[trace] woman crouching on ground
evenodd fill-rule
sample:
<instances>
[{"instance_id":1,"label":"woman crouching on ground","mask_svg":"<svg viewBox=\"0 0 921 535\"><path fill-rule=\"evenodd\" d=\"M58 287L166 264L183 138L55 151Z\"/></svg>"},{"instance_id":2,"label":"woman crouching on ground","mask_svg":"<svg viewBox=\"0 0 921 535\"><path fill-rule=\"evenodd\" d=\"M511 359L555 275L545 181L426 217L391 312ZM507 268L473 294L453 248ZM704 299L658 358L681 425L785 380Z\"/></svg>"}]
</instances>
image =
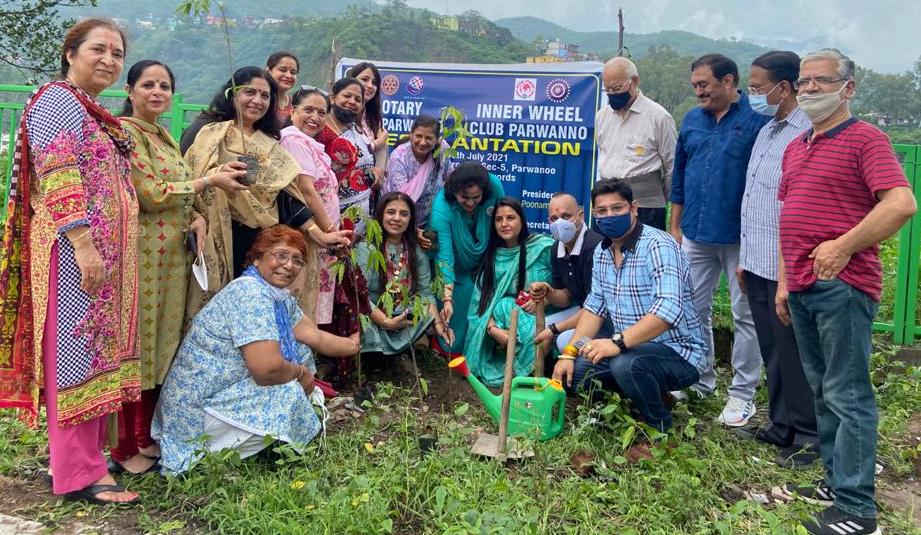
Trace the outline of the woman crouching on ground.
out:
<instances>
[{"instance_id":1,"label":"woman crouching on ground","mask_svg":"<svg viewBox=\"0 0 921 535\"><path fill-rule=\"evenodd\" d=\"M288 290L305 264L307 245L302 233L284 225L276 225L260 232L248 253L244 272L216 295L196 316L164 384L152 428L152 435L161 446L161 465L165 473L185 472L200 456L200 450L215 451L229 448L237 450L242 458L254 455L266 447L266 436L300 447L313 439L319 431L320 423L309 398L314 388L315 363L310 347L322 347L328 355L353 355L359 350L357 333L349 338L338 337L318 330L315 323L305 316Z\"/></svg>"}]
</instances>

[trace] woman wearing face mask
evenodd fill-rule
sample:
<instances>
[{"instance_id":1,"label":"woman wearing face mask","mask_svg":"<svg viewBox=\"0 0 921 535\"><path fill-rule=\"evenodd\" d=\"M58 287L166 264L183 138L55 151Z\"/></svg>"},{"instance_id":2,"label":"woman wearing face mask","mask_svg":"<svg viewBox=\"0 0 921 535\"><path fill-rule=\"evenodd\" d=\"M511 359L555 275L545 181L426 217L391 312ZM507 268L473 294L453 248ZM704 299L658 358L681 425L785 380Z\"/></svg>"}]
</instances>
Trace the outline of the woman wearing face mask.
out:
<instances>
[{"instance_id":1,"label":"woman wearing face mask","mask_svg":"<svg viewBox=\"0 0 921 535\"><path fill-rule=\"evenodd\" d=\"M515 307L523 307L527 302L527 290L533 282L551 280L550 253L552 240L546 236L529 233L521 204L513 198L503 197L497 204L492 221L488 244L483 260L475 278L475 284L467 319L469 325L464 351L470 370L488 386L501 385L504 376L505 348L512 336L517 337L514 370L516 376L530 375L533 369L536 347L533 343L536 319L529 313L519 313L516 332L509 332L511 312Z\"/></svg>"},{"instance_id":2,"label":"woman wearing face mask","mask_svg":"<svg viewBox=\"0 0 921 535\"><path fill-rule=\"evenodd\" d=\"M195 207L208 220L208 231L202 247L208 276L208 290L204 291L196 285L190 285L188 315L194 315L209 298L242 272L245 255L259 231L281 221L311 234L313 238L327 245L349 244L348 235L322 229L312 221L313 215L300 188L301 166L278 142L279 132L277 118L274 113L277 91L275 81L263 70L256 67L245 67L238 70L214 97L208 110L196 122L200 124L186 155L194 176L204 176L233 169L245 169L249 180L253 181L252 188L229 195L218 189L210 188L198 196ZM239 160L241 156L251 158L252 168Z\"/></svg>"},{"instance_id":3,"label":"woman wearing face mask","mask_svg":"<svg viewBox=\"0 0 921 535\"><path fill-rule=\"evenodd\" d=\"M327 116L325 128L315 138L326 147L327 154L331 156L331 165L337 176L339 188L340 209L341 213L352 206L358 206L364 214L371 215L371 187L376 179L372 169L374 165L374 157L357 121L363 108L364 96L364 87L356 78L342 78L333 85L331 97L331 113ZM363 226L358 224L355 230L359 235L363 234ZM356 225L356 221L347 221L346 226Z\"/></svg>"},{"instance_id":4,"label":"woman wearing face mask","mask_svg":"<svg viewBox=\"0 0 921 535\"><path fill-rule=\"evenodd\" d=\"M421 337L429 325L434 321L437 335L447 337L446 325L439 316L431 290L431 278L428 258L416 242L414 227L415 212L412 200L403 192L392 192L383 195L376 211L375 218L381 226L383 234L383 243L380 248L385 260L384 266L369 265L371 249L367 242L361 241L357 247L358 264L367 280L370 300L372 304L371 323L362 333L361 344L363 354L382 354L386 356L399 356L400 368L412 370L412 365L402 353L408 350L411 344ZM426 315L413 319L411 298L418 295L425 303Z\"/></svg>"},{"instance_id":5,"label":"woman wearing face mask","mask_svg":"<svg viewBox=\"0 0 921 535\"><path fill-rule=\"evenodd\" d=\"M364 100L363 109L359 118L360 127L374 156L375 163L372 169L375 179L374 188L378 189L382 186L385 175L384 171L388 164L387 130L383 128L382 108L380 90L381 78L379 70L372 62L360 62L346 72L346 77L352 77L358 79L364 86Z\"/></svg>"},{"instance_id":6,"label":"woman wearing face mask","mask_svg":"<svg viewBox=\"0 0 921 535\"><path fill-rule=\"evenodd\" d=\"M293 110L293 105L288 93L296 83L299 70L299 62L296 56L288 52L280 51L270 55L266 62L266 71L270 74L277 84L279 95L276 110L277 117L281 123L285 123Z\"/></svg>"},{"instance_id":7,"label":"woman wearing face mask","mask_svg":"<svg viewBox=\"0 0 921 535\"><path fill-rule=\"evenodd\" d=\"M432 229L437 233L437 249L435 253L435 277L441 277L444 285L441 313L443 320L449 324L448 338L440 338L437 350L448 355L461 353L468 328L467 315L473 291L473 275L482 263L490 233L496 202L505 195L501 182L480 163L468 161L459 164L446 180L443 190L436 195L430 220Z\"/></svg>"},{"instance_id":8,"label":"woman wearing face mask","mask_svg":"<svg viewBox=\"0 0 921 535\"><path fill-rule=\"evenodd\" d=\"M415 219L417 228L417 237L422 248L428 250L432 248L433 242L424 236L423 229L428 228L432 203L436 195L443 187L444 177L450 174L457 164L441 152L436 156L436 151L448 149L448 145L440 136L440 124L436 118L426 115L421 115L413 121L409 136L398 141L390 157L383 192L400 191L412 198L415 204Z\"/></svg>"}]
</instances>

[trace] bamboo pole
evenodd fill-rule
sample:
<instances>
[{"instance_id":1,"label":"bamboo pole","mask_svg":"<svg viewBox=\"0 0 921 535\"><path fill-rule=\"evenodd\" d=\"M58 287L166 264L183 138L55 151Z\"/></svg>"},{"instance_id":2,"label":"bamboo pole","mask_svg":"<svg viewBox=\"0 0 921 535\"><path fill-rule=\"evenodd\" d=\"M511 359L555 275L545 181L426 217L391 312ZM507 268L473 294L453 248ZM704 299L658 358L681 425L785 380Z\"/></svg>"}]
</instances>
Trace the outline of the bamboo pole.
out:
<instances>
[{"instance_id":1,"label":"bamboo pole","mask_svg":"<svg viewBox=\"0 0 921 535\"><path fill-rule=\"evenodd\" d=\"M517 342L517 330L519 310L518 307L514 307L511 312L508 343L506 349L506 358L504 374L502 398L497 449L497 458L501 461L505 461L507 457L507 431L510 408L511 386L514 371L513 367Z\"/></svg>"}]
</instances>

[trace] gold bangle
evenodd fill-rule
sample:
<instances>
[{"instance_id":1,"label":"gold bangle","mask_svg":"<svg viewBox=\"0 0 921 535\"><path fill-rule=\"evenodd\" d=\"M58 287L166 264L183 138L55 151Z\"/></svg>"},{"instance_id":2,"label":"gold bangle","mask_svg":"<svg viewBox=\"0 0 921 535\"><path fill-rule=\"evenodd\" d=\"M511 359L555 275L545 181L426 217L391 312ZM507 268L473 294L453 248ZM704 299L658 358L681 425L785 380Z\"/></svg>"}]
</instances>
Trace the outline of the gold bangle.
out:
<instances>
[{"instance_id":1,"label":"gold bangle","mask_svg":"<svg viewBox=\"0 0 921 535\"><path fill-rule=\"evenodd\" d=\"M307 231L309 232L315 229L317 229L319 228L317 224L316 223L312 223L307 227Z\"/></svg>"},{"instance_id":2,"label":"gold bangle","mask_svg":"<svg viewBox=\"0 0 921 535\"><path fill-rule=\"evenodd\" d=\"M569 355L566 354L562 354L558 356L558 360L573 360L573 362L576 358L576 357Z\"/></svg>"}]
</instances>

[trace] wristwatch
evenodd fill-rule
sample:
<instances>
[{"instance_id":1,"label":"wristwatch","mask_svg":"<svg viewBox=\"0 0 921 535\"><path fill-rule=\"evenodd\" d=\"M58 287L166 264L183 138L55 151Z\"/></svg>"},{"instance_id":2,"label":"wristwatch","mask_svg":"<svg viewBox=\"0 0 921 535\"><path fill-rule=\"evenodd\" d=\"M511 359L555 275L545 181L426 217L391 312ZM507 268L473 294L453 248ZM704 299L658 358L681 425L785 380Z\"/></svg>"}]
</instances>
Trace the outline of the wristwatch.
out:
<instances>
[{"instance_id":1,"label":"wristwatch","mask_svg":"<svg viewBox=\"0 0 921 535\"><path fill-rule=\"evenodd\" d=\"M554 323L550 323L547 327L549 331L550 330L554 337L559 336L560 332L556 324Z\"/></svg>"},{"instance_id":2,"label":"wristwatch","mask_svg":"<svg viewBox=\"0 0 921 535\"><path fill-rule=\"evenodd\" d=\"M615 332L611 337L611 341L620 349L621 353L625 352L628 349L625 342L623 334L620 332Z\"/></svg>"}]
</instances>

